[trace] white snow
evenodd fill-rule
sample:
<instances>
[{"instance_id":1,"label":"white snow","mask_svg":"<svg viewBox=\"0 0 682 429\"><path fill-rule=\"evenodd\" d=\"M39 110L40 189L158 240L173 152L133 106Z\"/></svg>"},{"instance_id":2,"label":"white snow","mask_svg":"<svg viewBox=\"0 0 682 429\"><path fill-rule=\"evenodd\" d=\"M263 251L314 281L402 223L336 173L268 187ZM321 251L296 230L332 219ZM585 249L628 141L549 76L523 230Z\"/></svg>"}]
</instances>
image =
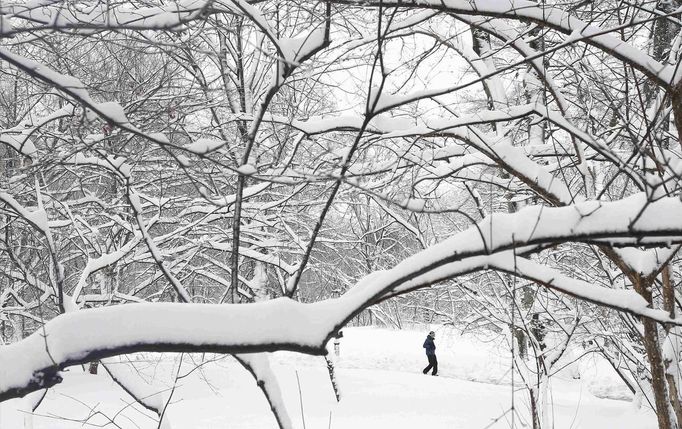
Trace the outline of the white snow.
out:
<instances>
[{"instance_id":1,"label":"white snow","mask_svg":"<svg viewBox=\"0 0 682 429\"><path fill-rule=\"evenodd\" d=\"M358 309L380 296L403 289L407 290L463 273L497 264L509 263L508 248L513 245L551 242L567 237L583 237L595 242L606 241L635 245L639 239L632 234L639 232L648 237L645 242L660 243L671 238L665 234L681 234L682 202L677 197L648 202L644 194L637 194L618 202L602 203L592 201L561 208L529 207L513 214L494 214L482 220L479 227L471 228L405 259L390 270L376 272L358 282L352 290L338 298L307 305L283 298L261 303L236 305L138 304L92 309L59 316L49 321L41 331L19 342L0 348L0 393L27 385L37 371L52 367L54 362L72 363L84 358L93 350L105 351L125 347L132 351L149 351L158 343L178 352L199 348L236 352L306 349L311 353L323 353L325 338ZM650 308L633 294L569 281L558 289L664 322L682 323L679 319L672 321L664 311ZM141 204L136 194L130 193L130 199L144 238L155 259L178 292L190 300L181 284L166 267L141 217ZM42 210L28 211L6 194L0 195L13 209L41 228L47 222ZM560 276L533 268L545 283L564 281ZM664 237L655 237L656 232L664 233Z\"/></svg>"},{"instance_id":2,"label":"white snow","mask_svg":"<svg viewBox=\"0 0 682 429\"><path fill-rule=\"evenodd\" d=\"M48 217L46 212L43 207L39 207L34 210L30 210L24 207L10 195L0 191L0 200L6 204L18 214L37 228L42 234L48 235L49 233Z\"/></svg>"},{"instance_id":3,"label":"white snow","mask_svg":"<svg viewBox=\"0 0 682 429\"><path fill-rule=\"evenodd\" d=\"M26 156L30 156L35 155L36 149L32 140L26 137L25 138L21 138L16 134L5 131L0 131L0 143L8 145L14 149L18 152Z\"/></svg>"},{"instance_id":4,"label":"white snow","mask_svg":"<svg viewBox=\"0 0 682 429\"><path fill-rule=\"evenodd\" d=\"M0 16L0 35L7 34L11 33L12 32L14 28L11 21L10 17L8 17L3 14L1 15Z\"/></svg>"},{"instance_id":5,"label":"white snow","mask_svg":"<svg viewBox=\"0 0 682 429\"><path fill-rule=\"evenodd\" d=\"M403 202L402 205L408 210L416 212L420 212L424 210L426 203L427 202L423 199L417 198L409 198Z\"/></svg>"},{"instance_id":6,"label":"white snow","mask_svg":"<svg viewBox=\"0 0 682 429\"><path fill-rule=\"evenodd\" d=\"M422 0L413 4L403 2L402 0L386 0L382 3L387 7L392 5L399 6L428 7L466 15L494 16L517 20L524 20L544 21L549 26L555 28L568 35L578 32L582 35L583 41L607 52L618 58L624 59L637 68L663 84L668 84L682 77L681 72L674 75L675 67L671 65L664 65L654 59L643 51L614 36L603 28L592 26L559 8L547 7L540 7L536 2L520 0Z\"/></svg>"},{"instance_id":7,"label":"white snow","mask_svg":"<svg viewBox=\"0 0 682 429\"><path fill-rule=\"evenodd\" d=\"M325 28L322 26L305 35L294 38L279 38L278 43L284 55L284 60L293 65L298 65L300 61L311 53L318 49L323 45L325 36Z\"/></svg>"},{"instance_id":8,"label":"white snow","mask_svg":"<svg viewBox=\"0 0 682 429\"><path fill-rule=\"evenodd\" d=\"M97 103L96 108L98 109L99 113L106 117L109 120L119 125L128 125L130 124L128 120L124 111L123 107L117 102L109 101L111 102ZM167 141L167 137L163 136L161 137Z\"/></svg>"},{"instance_id":9,"label":"white snow","mask_svg":"<svg viewBox=\"0 0 682 429\"><path fill-rule=\"evenodd\" d=\"M204 197L209 200L213 206L208 206L202 201L198 201L194 204L188 204L186 209L180 214L184 215L190 213L195 213L199 212L208 213L215 213L215 206L221 206L226 207L232 204L236 201L236 195L234 194L218 197L211 195L208 190L202 187L200 191ZM245 188L243 194L243 198L245 199L259 194L271 186L271 182L261 182Z\"/></svg>"},{"instance_id":10,"label":"white snow","mask_svg":"<svg viewBox=\"0 0 682 429\"><path fill-rule=\"evenodd\" d=\"M340 344L340 357L335 359L338 382L343 393L340 403L336 404L323 359L289 352L268 354L270 375L277 378L284 400L279 406L285 407L295 428L316 428L353 429L357 428L396 429L509 428L509 414L493 423L510 408L513 389L517 409L516 424L528 421L528 397L522 385L510 386L509 349L503 337L462 335L450 328L434 325L398 331L374 328L346 328ZM209 354L185 355L178 373L179 355L136 354L129 356L139 375L126 370L129 375L157 383L161 392L148 391L150 397L171 393L175 373L183 376L174 388L171 404L166 411L174 429L212 429L217 427L273 429L277 426L267 403L252 376L230 357ZM629 402L630 395L608 364L596 355L588 354L551 378L551 412L556 428L595 428L652 429L656 427L655 414L645 405L640 410ZM78 366L64 373L65 382L49 392L33 417L34 429L69 429L82 427L80 420L86 419L91 424L105 424L110 417L123 429L156 429L158 417L136 403L116 385L105 371L96 376L84 373ZM435 328L440 377L424 376L419 372L427 363L421 345L427 331ZM23 428L25 406L20 399L2 403L0 427ZM574 346L572 357L583 355L584 351L580 346ZM574 368L579 368L582 378L573 380ZM602 399L604 395L628 400ZM63 420L51 416L62 416L76 421Z\"/></svg>"},{"instance_id":11,"label":"white snow","mask_svg":"<svg viewBox=\"0 0 682 429\"><path fill-rule=\"evenodd\" d=\"M677 251L677 247L669 248L640 249L629 247L631 248L614 248L613 251L631 268L642 275L647 276L659 271L662 265Z\"/></svg>"},{"instance_id":12,"label":"white snow","mask_svg":"<svg viewBox=\"0 0 682 429\"><path fill-rule=\"evenodd\" d=\"M78 298L86 284L88 277L93 273L105 267L113 264L120 260L134 248L141 241L141 235L135 234L133 238L127 242L117 250L110 253L106 253L96 258L89 258L87 264L83 269L79 280L72 294L73 300L77 303Z\"/></svg>"},{"instance_id":13,"label":"white snow","mask_svg":"<svg viewBox=\"0 0 682 429\"><path fill-rule=\"evenodd\" d=\"M64 8L52 1L41 1L17 2L17 4L1 5L0 10L4 14L12 14L18 24L14 26L19 28L19 23L31 23L68 28L74 28L83 33L88 33L94 28L106 29L114 25L119 28L138 29L175 29L185 22L199 17L204 10L208 2L204 0L183 0L156 7L132 7L126 4L117 7L113 7L106 3L91 6L86 9ZM218 10L237 12L237 10L222 4L217 4L212 6ZM12 30L8 28L4 31L8 33Z\"/></svg>"},{"instance_id":14,"label":"white snow","mask_svg":"<svg viewBox=\"0 0 682 429\"><path fill-rule=\"evenodd\" d=\"M123 157L118 157L111 155L106 156L105 159L92 156L87 156L80 152L64 162L76 164L77 165L91 165L107 169L115 173L120 175L124 178L130 178L132 173L132 166L126 162L128 160Z\"/></svg>"},{"instance_id":15,"label":"white snow","mask_svg":"<svg viewBox=\"0 0 682 429\"><path fill-rule=\"evenodd\" d=\"M165 392L164 386L154 385L145 381L141 374L135 371L135 367L129 364L127 359L115 358L108 358L101 361L110 376L125 385L128 390L137 397L141 399L146 407L158 410L163 410L169 398L167 392Z\"/></svg>"},{"instance_id":16,"label":"white snow","mask_svg":"<svg viewBox=\"0 0 682 429\"><path fill-rule=\"evenodd\" d=\"M184 149L199 155L207 154L220 148L224 146L227 143L221 140L206 138L201 138L185 146L184 145Z\"/></svg>"},{"instance_id":17,"label":"white snow","mask_svg":"<svg viewBox=\"0 0 682 429\"><path fill-rule=\"evenodd\" d=\"M30 137L34 134L37 129L54 120L73 115L74 109L72 105L67 105L54 111L47 116L27 119L18 124L14 127L0 131L0 143L8 145L22 154L26 156L34 156L37 150L33 141Z\"/></svg>"},{"instance_id":18,"label":"white snow","mask_svg":"<svg viewBox=\"0 0 682 429\"><path fill-rule=\"evenodd\" d=\"M257 169L254 165L250 164L244 164L237 168L237 172L243 175L251 175L256 174L258 170Z\"/></svg>"}]
</instances>

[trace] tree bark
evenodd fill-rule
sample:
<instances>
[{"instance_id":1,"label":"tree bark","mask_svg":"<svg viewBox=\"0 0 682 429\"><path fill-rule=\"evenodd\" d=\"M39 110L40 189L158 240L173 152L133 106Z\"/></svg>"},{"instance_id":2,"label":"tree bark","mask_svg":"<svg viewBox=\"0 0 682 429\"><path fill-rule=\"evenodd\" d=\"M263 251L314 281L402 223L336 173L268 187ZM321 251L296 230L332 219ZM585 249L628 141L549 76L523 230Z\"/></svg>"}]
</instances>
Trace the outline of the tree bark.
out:
<instances>
[{"instance_id":1,"label":"tree bark","mask_svg":"<svg viewBox=\"0 0 682 429\"><path fill-rule=\"evenodd\" d=\"M672 412L671 397L668 386L661 347L660 346L657 323L651 319L643 318L642 321L644 332L643 341L650 367L652 378L652 388L653 390L659 429L678 429L679 427L675 418ZM643 278L637 275L631 275L635 290L641 295L651 304L652 300L651 288L654 278Z\"/></svg>"},{"instance_id":2,"label":"tree bark","mask_svg":"<svg viewBox=\"0 0 682 429\"><path fill-rule=\"evenodd\" d=\"M643 319L644 331L644 336L643 340L650 366L652 377L652 388L653 390L659 429L678 429L677 422L673 420L670 404L671 401L666 380L661 350L658 339L658 328L656 323L648 319Z\"/></svg>"},{"instance_id":3,"label":"tree bark","mask_svg":"<svg viewBox=\"0 0 682 429\"><path fill-rule=\"evenodd\" d=\"M677 349L673 346L673 356L669 355L665 356L664 362L666 373L666 378L668 385L672 407L676 416L678 424L682 421L682 405L680 401L679 390L674 372L669 371L670 366L674 362L670 359L679 359L677 355ZM663 292L663 304L664 310L668 312L671 318L675 318L675 300L673 283L671 279L670 267L667 263L661 272L662 276ZM672 327L666 325L665 329L668 336L668 341L675 341L675 339L670 338Z\"/></svg>"}]
</instances>

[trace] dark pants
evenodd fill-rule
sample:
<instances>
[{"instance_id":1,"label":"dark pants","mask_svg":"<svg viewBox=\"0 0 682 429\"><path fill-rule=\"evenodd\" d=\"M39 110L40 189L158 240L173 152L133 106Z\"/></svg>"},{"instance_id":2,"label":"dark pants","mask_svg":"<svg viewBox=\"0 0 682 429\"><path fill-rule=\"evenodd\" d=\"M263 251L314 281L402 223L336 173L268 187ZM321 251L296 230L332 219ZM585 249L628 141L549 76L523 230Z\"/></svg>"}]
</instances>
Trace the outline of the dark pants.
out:
<instances>
[{"instance_id":1,"label":"dark pants","mask_svg":"<svg viewBox=\"0 0 682 429\"><path fill-rule=\"evenodd\" d=\"M428 374L426 373L433 368L432 375L436 375L438 370L438 366L437 359L435 355L427 355L428 360L429 364L423 371L424 374Z\"/></svg>"}]
</instances>

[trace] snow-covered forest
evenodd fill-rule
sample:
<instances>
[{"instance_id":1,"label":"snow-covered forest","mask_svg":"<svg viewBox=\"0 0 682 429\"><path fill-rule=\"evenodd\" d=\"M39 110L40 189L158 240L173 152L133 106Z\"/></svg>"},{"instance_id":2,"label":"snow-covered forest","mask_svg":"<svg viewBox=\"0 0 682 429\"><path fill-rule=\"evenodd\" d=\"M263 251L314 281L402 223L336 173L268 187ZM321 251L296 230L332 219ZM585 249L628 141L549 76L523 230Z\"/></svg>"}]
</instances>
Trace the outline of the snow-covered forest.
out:
<instances>
[{"instance_id":1,"label":"snow-covered forest","mask_svg":"<svg viewBox=\"0 0 682 429\"><path fill-rule=\"evenodd\" d=\"M0 404L25 416L40 413L42 400L72 377L107 376L146 415L128 418L137 427L190 427L173 420L174 394L181 370L206 374L205 385L224 371L247 373L268 405L268 416L279 429L304 428L274 352L293 352L287 363L316 358L335 401L344 402L343 362L334 348L344 327L449 329L505 344L507 366L504 378L511 402L500 427L554 428L552 378L586 354L599 360L637 407L652 410L651 428L682 428L680 349L682 288L682 4L679 0L588 1L456 0L331 0L310 2L227 0L134 1L0 0ZM170 386L141 364L156 359L170 367ZM515 399L525 404L524 418L515 419ZM215 366L229 358L241 368ZM19 427L32 428L33 420L25 417ZM463 378L452 360L450 374ZM122 427L110 416L110 427Z\"/></svg>"}]
</instances>

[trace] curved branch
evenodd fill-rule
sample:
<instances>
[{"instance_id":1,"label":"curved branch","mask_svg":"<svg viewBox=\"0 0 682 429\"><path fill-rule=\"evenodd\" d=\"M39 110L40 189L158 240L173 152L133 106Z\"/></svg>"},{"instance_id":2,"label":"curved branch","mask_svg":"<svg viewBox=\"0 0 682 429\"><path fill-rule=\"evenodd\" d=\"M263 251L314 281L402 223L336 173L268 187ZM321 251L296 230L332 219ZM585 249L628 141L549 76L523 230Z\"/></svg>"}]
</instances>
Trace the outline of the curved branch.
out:
<instances>
[{"instance_id":1,"label":"curved branch","mask_svg":"<svg viewBox=\"0 0 682 429\"><path fill-rule=\"evenodd\" d=\"M558 8L540 6L533 1L517 0L500 1L496 0L452 0L445 2L438 0L375 0L359 3L354 0L332 0L333 3L376 8L381 7L393 7L436 10L463 15L474 15L508 19L535 23L570 36L570 42L583 41L630 65L644 74L658 85L666 89L671 89L677 81L682 77L682 73L676 73L673 67L662 64L643 52L624 41L608 34L620 28L605 29L591 25L573 16L567 11ZM638 22L628 22L625 27L633 26Z\"/></svg>"},{"instance_id":2,"label":"curved branch","mask_svg":"<svg viewBox=\"0 0 682 429\"><path fill-rule=\"evenodd\" d=\"M134 352L185 352L208 351L227 353L245 353L282 350L297 351L314 355L324 355L326 343L336 331L357 314L390 294L400 294L466 273L498 266L504 270L505 252L524 246L526 253L539 250L544 244L576 241L616 245L662 245L682 242L682 201L677 197L648 202L644 194L638 194L620 201L608 203L590 201L560 208L530 207L513 214L496 214L487 217L477 225L402 261L392 269L371 274L339 298L306 305L286 298L251 304L227 305L161 303L125 305L84 310L58 316L44 325L41 330L14 344L0 347L0 401L15 397L61 382L59 371L68 366L110 356ZM671 319L667 312L650 308L635 292L586 287L578 289L562 289L578 297L660 322L682 325L682 318ZM544 279L544 285L559 289L558 283Z\"/></svg>"}]
</instances>

